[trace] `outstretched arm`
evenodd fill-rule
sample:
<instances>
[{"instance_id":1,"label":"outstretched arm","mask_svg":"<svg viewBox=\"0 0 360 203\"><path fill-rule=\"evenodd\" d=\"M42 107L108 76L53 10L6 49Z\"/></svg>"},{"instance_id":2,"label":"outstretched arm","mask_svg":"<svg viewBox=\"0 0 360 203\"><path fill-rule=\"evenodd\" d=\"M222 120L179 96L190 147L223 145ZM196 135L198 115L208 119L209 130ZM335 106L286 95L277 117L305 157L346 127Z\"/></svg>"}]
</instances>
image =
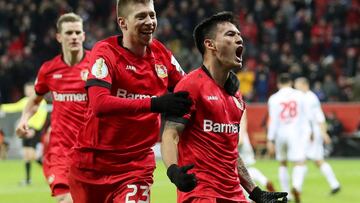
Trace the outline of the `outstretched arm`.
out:
<instances>
[{"instance_id":1,"label":"outstretched arm","mask_svg":"<svg viewBox=\"0 0 360 203\"><path fill-rule=\"evenodd\" d=\"M88 89L90 107L97 116L110 115L115 115L121 113L142 113L147 112L162 113L166 113L177 116L181 116L188 112L191 104L191 102L188 98L188 92L179 92L166 94L158 97L147 98L141 99L132 99L113 96L108 88L99 86L90 86Z\"/></svg>"}]
</instances>

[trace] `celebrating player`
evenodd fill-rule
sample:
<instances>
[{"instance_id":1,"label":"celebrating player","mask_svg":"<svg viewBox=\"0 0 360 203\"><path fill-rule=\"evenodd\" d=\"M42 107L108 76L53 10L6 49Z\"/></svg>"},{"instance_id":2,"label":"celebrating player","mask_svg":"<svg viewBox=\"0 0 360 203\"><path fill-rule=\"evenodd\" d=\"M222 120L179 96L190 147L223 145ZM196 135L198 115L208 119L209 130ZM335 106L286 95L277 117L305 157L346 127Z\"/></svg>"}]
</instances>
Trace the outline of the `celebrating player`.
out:
<instances>
[{"instance_id":1,"label":"celebrating player","mask_svg":"<svg viewBox=\"0 0 360 203\"><path fill-rule=\"evenodd\" d=\"M89 104L85 118L85 126L81 130L74 150L73 161L70 172L70 182L71 192L75 202L79 203L136 202L150 202L150 186L153 182L153 172L155 168L155 158L152 149L159 137L160 125L160 113L182 116L189 110L190 103L187 92L181 92L166 94L183 77L184 73L174 57L168 49L153 37L157 24L156 14L152 0L117 0L117 21L123 35L113 36L99 42L95 45L91 53L89 77L87 83L89 99Z\"/></svg>"},{"instance_id":2,"label":"celebrating player","mask_svg":"<svg viewBox=\"0 0 360 203\"><path fill-rule=\"evenodd\" d=\"M61 16L57 22L57 41L61 44L62 52L63 53L46 62L42 65L38 73L35 85L36 95L32 96L26 106L16 130L17 134L24 137L29 133L28 121L38 109L40 103L43 99L43 95L50 91L53 99L53 109L51 119L51 123L52 129L49 144L49 148L44 158L43 167L44 173L51 188L52 194L60 203L71 203L72 201L68 184L69 162L68 155L75 142L79 128L83 123L83 118L87 101L87 97L85 89L85 82L87 75L88 58L89 54L83 49L83 43L85 39L85 34L83 30L83 22L80 16L73 13L68 13Z\"/></svg>"},{"instance_id":3,"label":"celebrating player","mask_svg":"<svg viewBox=\"0 0 360 203\"><path fill-rule=\"evenodd\" d=\"M239 31L234 23L232 14L228 12L221 12L206 19L195 28L194 35L196 45L203 56L203 65L181 80L176 87L174 91L189 91L192 104L190 112L182 117L167 117L162 139L162 152L163 160L167 168L167 174L169 178L178 188L178 202L195 203L224 202L230 203L247 202L241 186L250 194L249 198L259 203L274 202L280 198L279 202L286 202L286 193L275 193L263 191L253 183L238 153L238 143L241 118L245 109L245 104L238 90L239 84L235 74L229 70L242 66L243 41Z\"/></svg>"}]
</instances>

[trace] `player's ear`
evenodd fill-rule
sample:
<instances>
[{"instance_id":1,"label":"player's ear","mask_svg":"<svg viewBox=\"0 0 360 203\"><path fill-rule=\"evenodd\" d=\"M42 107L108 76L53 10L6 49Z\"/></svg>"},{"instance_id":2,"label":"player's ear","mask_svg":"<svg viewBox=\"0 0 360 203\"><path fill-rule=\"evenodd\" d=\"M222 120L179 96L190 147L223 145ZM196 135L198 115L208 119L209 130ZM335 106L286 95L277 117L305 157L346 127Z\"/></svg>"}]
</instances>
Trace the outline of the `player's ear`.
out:
<instances>
[{"instance_id":1,"label":"player's ear","mask_svg":"<svg viewBox=\"0 0 360 203\"><path fill-rule=\"evenodd\" d=\"M124 17L118 17L118 24L121 30L124 30L122 29L126 30L127 28L127 26L126 21Z\"/></svg>"},{"instance_id":2,"label":"player's ear","mask_svg":"<svg viewBox=\"0 0 360 203\"><path fill-rule=\"evenodd\" d=\"M213 41L214 40L209 39L205 39L204 41L205 49L216 50L216 47Z\"/></svg>"},{"instance_id":3,"label":"player's ear","mask_svg":"<svg viewBox=\"0 0 360 203\"><path fill-rule=\"evenodd\" d=\"M62 38L61 34L57 32L56 34L56 38L59 43L62 43Z\"/></svg>"},{"instance_id":4,"label":"player's ear","mask_svg":"<svg viewBox=\"0 0 360 203\"><path fill-rule=\"evenodd\" d=\"M84 31L82 31L82 41L83 43L86 39L86 36Z\"/></svg>"}]
</instances>

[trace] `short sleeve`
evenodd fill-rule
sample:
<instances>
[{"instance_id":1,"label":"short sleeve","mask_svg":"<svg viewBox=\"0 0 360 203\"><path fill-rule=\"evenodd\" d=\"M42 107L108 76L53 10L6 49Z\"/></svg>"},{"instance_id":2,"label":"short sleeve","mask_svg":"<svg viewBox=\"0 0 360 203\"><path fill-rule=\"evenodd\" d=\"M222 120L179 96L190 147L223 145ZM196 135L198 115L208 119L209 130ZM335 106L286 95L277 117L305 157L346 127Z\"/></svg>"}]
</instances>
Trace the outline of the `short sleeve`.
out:
<instances>
[{"instance_id":1,"label":"short sleeve","mask_svg":"<svg viewBox=\"0 0 360 203\"><path fill-rule=\"evenodd\" d=\"M193 88L194 86L192 83L192 81L189 81L184 79L177 84L174 90L174 92L184 91L189 92L189 97L192 103L190 109L190 111L182 117L174 118L175 117L168 118L166 119L172 121L185 124L190 120L192 115L196 112L196 105L198 96L196 91L197 90Z\"/></svg>"},{"instance_id":2,"label":"short sleeve","mask_svg":"<svg viewBox=\"0 0 360 203\"><path fill-rule=\"evenodd\" d=\"M47 81L48 81L46 77L47 73L46 65L44 63L40 68L35 81L35 86L34 86L36 94L39 95L43 95L49 92L49 87Z\"/></svg>"},{"instance_id":3,"label":"short sleeve","mask_svg":"<svg viewBox=\"0 0 360 203\"><path fill-rule=\"evenodd\" d=\"M109 89L111 89L112 81L112 71L114 66L113 64L115 60L114 54L113 53L109 47L109 45L105 43L101 43L101 44L96 45L93 49L90 54L89 65L89 73L86 85L86 87L94 86L98 86L105 87Z\"/></svg>"}]
</instances>

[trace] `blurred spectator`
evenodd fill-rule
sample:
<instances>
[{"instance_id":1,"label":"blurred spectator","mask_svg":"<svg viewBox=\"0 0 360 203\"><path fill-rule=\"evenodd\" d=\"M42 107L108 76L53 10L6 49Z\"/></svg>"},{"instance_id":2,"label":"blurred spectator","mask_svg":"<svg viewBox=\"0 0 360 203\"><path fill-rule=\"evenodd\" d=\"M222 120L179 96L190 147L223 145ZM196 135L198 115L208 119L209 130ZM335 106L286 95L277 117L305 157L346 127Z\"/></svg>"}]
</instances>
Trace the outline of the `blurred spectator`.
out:
<instances>
[{"instance_id":1,"label":"blurred spectator","mask_svg":"<svg viewBox=\"0 0 360 203\"><path fill-rule=\"evenodd\" d=\"M324 79L323 88L325 94L327 95L328 101L338 101L339 99L339 95L340 91L334 80L333 76L330 74L326 74Z\"/></svg>"},{"instance_id":2,"label":"blurred spectator","mask_svg":"<svg viewBox=\"0 0 360 203\"><path fill-rule=\"evenodd\" d=\"M360 75L359 73L356 77L355 76L353 80L352 83L353 81L352 93L353 93L352 97L352 101L360 102Z\"/></svg>"},{"instance_id":3,"label":"blurred spectator","mask_svg":"<svg viewBox=\"0 0 360 203\"><path fill-rule=\"evenodd\" d=\"M257 67L255 78L255 83L256 101L259 102L266 102L267 100L268 95L269 91L269 70L267 66L264 65L266 64L260 63L259 63Z\"/></svg>"},{"instance_id":4,"label":"blurred spectator","mask_svg":"<svg viewBox=\"0 0 360 203\"><path fill-rule=\"evenodd\" d=\"M354 78L360 74L360 48L360 1L325 0L309 1L277 0L268 1L264 0L200 0L196 1L186 0L159 0L155 2L158 19L158 31L155 35L171 48L181 64L187 72L201 64L201 56L195 51L192 36L193 28L201 19L221 10L229 10L238 15L240 27L245 43L244 61L257 59L256 63L262 63L266 68L267 82L256 84L259 91L254 91L254 98L262 98L258 101L266 101L269 94L277 89L272 80L281 72L291 72L293 76L301 75L307 77L312 85L317 81L321 82L324 89L325 96L329 101L354 100L357 94L354 90L357 83ZM22 97L22 87L29 77L34 77L40 64L54 55L58 54L59 46L54 42L55 32L54 24L60 14L71 11L75 12L83 17L85 25L84 29L88 33L85 48L90 49L96 41L111 35L117 32L116 20L113 0L82 0L76 1L64 0L26 0L20 1L0 0L0 87L3 102L13 102ZM262 76L264 70L249 69L256 75ZM331 86L328 79L324 79L325 73L332 73ZM346 87L345 91L340 90L344 83ZM355 81L350 83L344 81Z\"/></svg>"},{"instance_id":5,"label":"blurred spectator","mask_svg":"<svg viewBox=\"0 0 360 203\"><path fill-rule=\"evenodd\" d=\"M337 139L342 136L343 129L343 125L339 119L337 118L336 113L332 112L327 114L326 115L326 120L328 133L333 141L336 142Z\"/></svg>"},{"instance_id":6,"label":"blurred spectator","mask_svg":"<svg viewBox=\"0 0 360 203\"><path fill-rule=\"evenodd\" d=\"M236 75L239 80L240 84L239 90L246 101L251 101L254 95L254 91L253 90L254 88L255 74L253 71L249 70L246 64L244 65L240 71L238 71Z\"/></svg>"},{"instance_id":7,"label":"blurred spectator","mask_svg":"<svg viewBox=\"0 0 360 203\"><path fill-rule=\"evenodd\" d=\"M320 81L316 81L314 84L312 91L313 91L316 96L317 96L320 101L320 102L324 102L327 101L326 95L324 91L323 92L322 83Z\"/></svg>"}]
</instances>

